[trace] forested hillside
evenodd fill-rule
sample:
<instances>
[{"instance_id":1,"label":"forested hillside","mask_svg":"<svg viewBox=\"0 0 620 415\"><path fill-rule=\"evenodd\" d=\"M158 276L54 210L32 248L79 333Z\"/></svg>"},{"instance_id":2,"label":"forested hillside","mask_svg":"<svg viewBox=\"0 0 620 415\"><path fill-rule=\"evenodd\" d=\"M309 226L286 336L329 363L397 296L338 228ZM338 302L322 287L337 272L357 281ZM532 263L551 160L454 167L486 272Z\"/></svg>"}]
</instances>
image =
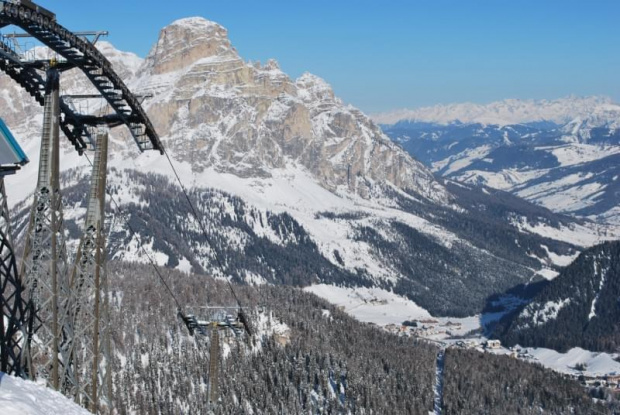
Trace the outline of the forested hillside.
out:
<instances>
[{"instance_id":1,"label":"forested hillside","mask_svg":"<svg viewBox=\"0 0 620 415\"><path fill-rule=\"evenodd\" d=\"M512 315L504 319L496 328L496 334L509 344L519 344L523 346L533 346L546 347L564 351L574 347L580 347L590 350L616 352L620 346L620 242L609 242L586 250L555 279L538 293L529 304L523 306Z\"/></svg>"},{"instance_id":2,"label":"forested hillside","mask_svg":"<svg viewBox=\"0 0 620 415\"><path fill-rule=\"evenodd\" d=\"M445 356L444 411L445 415L486 414L519 414L523 415L546 414L577 414L610 413L601 405L595 406L585 393L582 387L572 380L535 364L525 363L517 359L469 350L455 349L448 349Z\"/></svg>"},{"instance_id":3,"label":"forested hillside","mask_svg":"<svg viewBox=\"0 0 620 415\"><path fill-rule=\"evenodd\" d=\"M262 335L249 342L224 339L220 379L220 403L213 409L215 414L319 414L427 414L432 410L437 347L390 334L374 326L359 323L321 299L295 288L278 286L236 287L241 300L250 312L253 324ZM144 265L112 262L109 267L113 340L115 350L113 362L114 404L121 414L191 414L206 413L206 388L209 356L207 340L200 337L191 338L176 316L176 304L163 288L152 268ZM445 411L462 414L495 413L498 408L522 408L523 413L534 413L539 407L554 408L552 413L591 413L592 404L579 386L550 371L532 367L527 363L480 354L471 356L449 351L446 366ZM229 305L235 304L225 283L203 276L161 269L183 306ZM507 393L495 383L499 377L508 385L525 384L523 391L536 394L536 399L524 401L520 393ZM459 404L463 399L472 402L471 407ZM454 382L471 385L453 387ZM281 331L269 330L275 324Z\"/></svg>"},{"instance_id":4,"label":"forested hillside","mask_svg":"<svg viewBox=\"0 0 620 415\"><path fill-rule=\"evenodd\" d=\"M435 347L390 335L377 328L359 323L317 297L289 287L263 287L258 289L240 288L241 301L249 308L255 326L259 326L265 315L272 313L277 323L283 323L290 328L290 342L283 346L270 336L255 339L256 345L228 340L230 351L221 368L221 404L214 409L217 414L283 413L327 413L426 414L432 406L432 388L434 381ZM112 325L119 358L114 361L114 401L121 414L154 414L206 413L206 387L209 357L207 340L203 337L189 338L186 328L176 318L176 307L148 266L114 263L109 270L113 302ZM164 271L182 302L195 306L235 304L226 285L206 277Z\"/></svg>"}]
</instances>

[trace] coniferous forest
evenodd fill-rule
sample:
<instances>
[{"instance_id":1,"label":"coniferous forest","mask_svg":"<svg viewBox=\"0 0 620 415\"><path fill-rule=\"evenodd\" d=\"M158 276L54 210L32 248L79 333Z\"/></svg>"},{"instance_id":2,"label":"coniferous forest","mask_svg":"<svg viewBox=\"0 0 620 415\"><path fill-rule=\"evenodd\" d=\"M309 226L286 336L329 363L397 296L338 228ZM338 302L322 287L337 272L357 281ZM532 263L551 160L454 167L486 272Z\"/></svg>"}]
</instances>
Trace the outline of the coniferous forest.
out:
<instances>
[{"instance_id":1,"label":"coniferous forest","mask_svg":"<svg viewBox=\"0 0 620 415\"><path fill-rule=\"evenodd\" d=\"M326 302L297 288L279 286L240 287L238 293L259 336L237 340L230 336L223 338L219 383L220 401L210 409L217 414L426 414L432 410L435 380L435 365L438 348L434 345L390 334L377 327L358 322ZM111 315L114 352L113 365L114 405L121 414L181 414L208 413L207 392L209 352L208 340L202 336L191 337L176 315L177 307L150 266L111 261L108 269L111 293ZM444 408L448 414L539 413L545 407L545 413L591 413L605 410L597 407L578 384L548 370L506 357L448 349L446 354ZM232 305L234 301L225 283L203 276L162 269L162 274L183 306ZM272 326L285 327L287 332L269 330Z\"/></svg>"},{"instance_id":2,"label":"coniferous forest","mask_svg":"<svg viewBox=\"0 0 620 415\"><path fill-rule=\"evenodd\" d=\"M566 351L574 347L614 353L620 349L620 242L614 241L595 246L585 251L556 278L543 288L529 303L522 306L502 320L496 328L496 336L501 337L505 343L526 346L546 347L562 351Z\"/></svg>"}]
</instances>

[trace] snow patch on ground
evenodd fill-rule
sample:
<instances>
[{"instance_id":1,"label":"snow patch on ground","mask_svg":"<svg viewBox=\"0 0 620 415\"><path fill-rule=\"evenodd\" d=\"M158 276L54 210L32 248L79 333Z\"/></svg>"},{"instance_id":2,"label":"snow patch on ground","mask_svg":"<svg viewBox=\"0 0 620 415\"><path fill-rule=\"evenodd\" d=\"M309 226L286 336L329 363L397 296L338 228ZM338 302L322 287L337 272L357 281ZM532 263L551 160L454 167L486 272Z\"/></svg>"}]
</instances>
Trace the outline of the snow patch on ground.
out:
<instances>
[{"instance_id":1,"label":"snow patch on ground","mask_svg":"<svg viewBox=\"0 0 620 415\"><path fill-rule=\"evenodd\" d=\"M551 280L555 279L559 274L559 272L549 268L543 268L538 271L537 270L537 274L550 281Z\"/></svg>"},{"instance_id":2,"label":"snow patch on ground","mask_svg":"<svg viewBox=\"0 0 620 415\"><path fill-rule=\"evenodd\" d=\"M474 149L470 149L449 158L433 164L433 170L437 171L447 167L447 170L442 173L444 175L449 175L467 167L477 160L486 157L492 149L488 144Z\"/></svg>"},{"instance_id":3,"label":"snow patch on ground","mask_svg":"<svg viewBox=\"0 0 620 415\"><path fill-rule=\"evenodd\" d=\"M512 222L520 231L536 234L551 239L565 241L585 248L607 241L615 240L620 238L620 229L613 227L600 226L592 223L577 224L573 223L568 226L559 225L558 229L540 222L533 225L526 220L521 220ZM561 256L548 251L551 260L557 265L563 266L568 264L574 260L577 255L571 256Z\"/></svg>"},{"instance_id":4,"label":"snow patch on ground","mask_svg":"<svg viewBox=\"0 0 620 415\"><path fill-rule=\"evenodd\" d=\"M538 326L543 325L549 321L556 319L561 309L562 309L571 303L570 297L565 299L557 302L550 301L544 304L544 306L540 309L536 311L532 305L527 306L521 313L520 317L531 320L532 324Z\"/></svg>"},{"instance_id":5,"label":"snow patch on ground","mask_svg":"<svg viewBox=\"0 0 620 415\"><path fill-rule=\"evenodd\" d=\"M543 206L551 210L568 213L580 210L596 204L598 199L607 186L596 182L592 183L568 185L558 184L558 181L546 182L515 192L517 195L525 199ZM565 179L572 181L577 175L573 175Z\"/></svg>"},{"instance_id":6,"label":"snow patch on ground","mask_svg":"<svg viewBox=\"0 0 620 415\"><path fill-rule=\"evenodd\" d=\"M469 170L451 177L462 182L476 185L482 183L489 187L501 190L510 191L514 188L522 184L540 177L548 173L547 169L532 170L514 169L504 169L498 172L478 170Z\"/></svg>"},{"instance_id":7,"label":"snow patch on ground","mask_svg":"<svg viewBox=\"0 0 620 415\"><path fill-rule=\"evenodd\" d=\"M39 384L10 376L0 372L0 414L5 415L89 415L91 413L76 404L58 392Z\"/></svg>"},{"instance_id":8,"label":"snow patch on ground","mask_svg":"<svg viewBox=\"0 0 620 415\"><path fill-rule=\"evenodd\" d=\"M426 310L407 298L379 288L367 288L363 287L349 288L325 284L319 284L304 288L304 291L312 293L338 307L351 316L361 322L371 323L381 326L394 325L399 326L406 320L427 321L430 325L438 327L435 334L427 333L424 337L433 340L440 341L452 336L462 336L474 331L481 329L481 325L500 319L505 313L496 313L470 316L466 317L434 317Z\"/></svg>"},{"instance_id":9,"label":"snow patch on ground","mask_svg":"<svg viewBox=\"0 0 620 415\"><path fill-rule=\"evenodd\" d=\"M528 348L529 353L535 357L542 365L562 373L575 374L582 373L573 368L579 363L584 363L587 367L583 373L589 375L603 375L616 372L615 373L620 374L620 362L615 361L612 355L605 353L593 352L579 348L574 348L565 353L560 353L554 350L543 348Z\"/></svg>"},{"instance_id":10,"label":"snow patch on ground","mask_svg":"<svg viewBox=\"0 0 620 415\"><path fill-rule=\"evenodd\" d=\"M410 300L379 288L347 288L324 284L319 284L304 288L304 291L312 293L343 309L346 313L363 322L370 322L378 325L399 324L406 320L425 319L431 318L430 313Z\"/></svg>"},{"instance_id":11,"label":"snow patch on ground","mask_svg":"<svg viewBox=\"0 0 620 415\"><path fill-rule=\"evenodd\" d=\"M600 294L603 289L605 285L608 274L609 268L602 269L604 270L599 269L600 265L596 262L593 264L594 268L594 274L600 274L601 277L596 295L591 304L591 310L587 319L590 320L594 317L596 317L596 305L599 298Z\"/></svg>"},{"instance_id":12,"label":"snow patch on ground","mask_svg":"<svg viewBox=\"0 0 620 415\"><path fill-rule=\"evenodd\" d=\"M176 269L187 274L191 273L192 266L190 262L188 259L184 257L179 260L179 264L177 265Z\"/></svg>"},{"instance_id":13,"label":"snow patch on ground","mask_svg":"<svg viewBox=\"0 0 620 415\"><path fill-rule=\"evenodd\" d=\"M562 167L585 163L603 158L615 154L620 153L620 146L611 146L603 145L597 146L589 144L573 143L552 149L551 152L556 158Z\"/></svg>"},{"instance_id":14,"label":"snow patch on ground","mask_svg":"<svg viewBox=\"0 0 620 415\"><path fill-rule=\"evenodd\" d=\"M567 266L573 262L579 255L579 253L575 253L572 255L559 255L549 250L549 248L545 245L541 245L543 249L547 252L547 255L554 264L562 267Z\"/></svg>"}]
</instances>

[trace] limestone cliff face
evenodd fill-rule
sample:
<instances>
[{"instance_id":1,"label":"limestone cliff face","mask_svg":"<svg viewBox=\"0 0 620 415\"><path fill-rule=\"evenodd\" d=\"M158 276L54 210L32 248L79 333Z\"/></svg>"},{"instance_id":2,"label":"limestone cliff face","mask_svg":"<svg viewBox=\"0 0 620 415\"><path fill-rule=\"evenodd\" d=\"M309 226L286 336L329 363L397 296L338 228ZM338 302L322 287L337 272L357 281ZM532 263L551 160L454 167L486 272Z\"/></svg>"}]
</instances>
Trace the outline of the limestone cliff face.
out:
<instances>
[{"instance_id":1,"label":"limestone cliff face","mask_svg":"<svg viewBox=\"0 0 620 415\"><path fill-rule=\"evenodd\" d=\"M388 139L371 120L357 109L343 104L324 80L307 73L293 82L272 59L263 65L244 62L229 42L226 29L217 24L201 18L189 18L177 21L162 30L158 40L131 83L134 89L155 95L145 105L166 145L178 159L191 162L194 169L201 170L210 166L242 176L269 176L272 169L284 168L290 163L298 163L310 171L322 185L330 189L343 188L367 196L371 183L388 181L399 188L428 197L446 199L446 193L425 168Z\"/></svg>"}]
</instances>

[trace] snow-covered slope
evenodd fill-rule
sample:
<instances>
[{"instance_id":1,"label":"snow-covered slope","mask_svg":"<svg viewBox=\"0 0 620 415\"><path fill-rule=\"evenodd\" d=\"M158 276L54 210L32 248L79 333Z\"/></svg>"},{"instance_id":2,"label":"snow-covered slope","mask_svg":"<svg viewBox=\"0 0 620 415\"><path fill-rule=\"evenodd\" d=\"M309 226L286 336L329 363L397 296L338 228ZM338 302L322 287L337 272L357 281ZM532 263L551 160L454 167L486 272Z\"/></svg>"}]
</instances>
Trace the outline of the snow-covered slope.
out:
<instances>
[{"instance_id":1,"label":"snow-covered slope","mask_svg":"<svg viewBox=\"0 0 620 415\"><path fill-rule=\"evenodd\" d=\"M3 415L90 415L88 411L58 392L35 383L10 376L4 373L0 372L0 413Z\"/></svg>"},{"instance_id":2,"label":"snow-covered slope","mask_svg":"<svg viewBox=\"0 0 620 415\"><path fill-rule=\"evenodd\" d=\"M138 154L124 127L112 133L109 186L125 212L116 214L110 240L111 258L144 261L137 237L131 235L120 216L128 217L159 264L231 277L242 281L306 284L314 282L379 286L409 297L431 312L465 314L477 312L489 294L532 279L541 268L555 267L554 259L574 255L579 248L572 243L575 229L585 236L583 246L602 238L591 224L575 222L527 204L470 189L474 193L437 181L431 171L392 141L362 112L341 102L326 82L308 73L293 81L272 60L263 65L243 61L231 44L223 27L202 18L181 19L164 28L146 60L114 49L110 44L99 45L135 92L154 95L144 104L184 182L204 214L226 269L217 271L216 255L205 242L176 186L160 176L172 178L172 171L160 155L153 153ZM0 86L7 89L0 101L8 110L4 116L33 162L6 182L11 203L20 214L14 229L23 236L25 217L22 202L35 187L42 110L2 76ZM66 145L61 156L65 194L65 216L73 241L78 237L88 173L87 162ZM77 72L63 74L61 88L67 92L88 92L87 80ZM97 111L100 105L90 101L84 110Z\"/></svg>"},{"instance_id":3,"label":"snow-covered slope","mask_svg":"<svg viewBox=\"0 0 620 415\"><path fill-rule=\"evenodd\" d=\"M619 197L620 155L620 132L616 125L620 117L614 108L619 106L602 99L584 101L592 106L585 105L569 115L576 117L558 124L551 118L535 123L505 125L472 123L468 124L456 123L443 125L437 124L402 122L383 127L387 134L440 175L470 184L487 186L507 191L558 212L590 218L600 223L620 223ZM538 115L546 117L544 106L540 106Z\"/></svg>"}]
</instances>

